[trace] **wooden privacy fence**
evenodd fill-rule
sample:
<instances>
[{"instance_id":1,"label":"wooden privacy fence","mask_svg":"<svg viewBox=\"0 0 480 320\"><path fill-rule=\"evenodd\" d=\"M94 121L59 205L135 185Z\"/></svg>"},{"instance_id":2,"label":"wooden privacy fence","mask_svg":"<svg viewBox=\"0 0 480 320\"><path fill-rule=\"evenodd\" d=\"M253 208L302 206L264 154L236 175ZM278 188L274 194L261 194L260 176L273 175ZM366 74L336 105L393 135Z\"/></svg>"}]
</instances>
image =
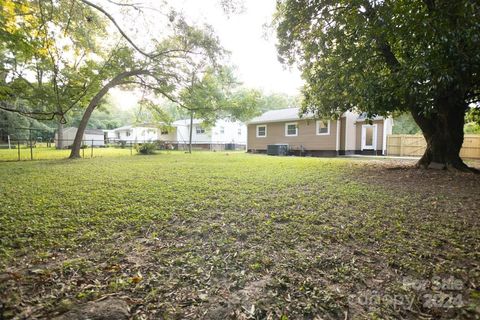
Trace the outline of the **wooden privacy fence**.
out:
<instances>
[{"instance_id":1,"label":"wooden privacy fence","mask_svg":"<svg viewBox=\"0 0 480 320\"><path fill-rule=\"evenodd\" d=\"M406 156L419 157L423 155L426 147L426 141L422 135L387 135L387 155L392 156ZM461 158L467 158L480 159L480 135L465 134L464 141L460 154Z\"/></svg>"}]
</instances>

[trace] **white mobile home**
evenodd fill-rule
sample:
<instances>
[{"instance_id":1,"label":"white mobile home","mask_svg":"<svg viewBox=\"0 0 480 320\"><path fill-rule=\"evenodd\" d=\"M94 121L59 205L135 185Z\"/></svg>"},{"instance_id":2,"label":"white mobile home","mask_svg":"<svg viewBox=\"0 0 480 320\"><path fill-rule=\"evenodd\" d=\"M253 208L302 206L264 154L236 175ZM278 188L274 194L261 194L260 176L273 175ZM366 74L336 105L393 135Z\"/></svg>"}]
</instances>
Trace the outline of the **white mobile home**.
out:
<instances>
[{"instance_id":1,"label":"white mobile home","mask_svg":"<svg viewBox=\"0 0 480 320\"><path fill-rule=\"evenodd\" d=\"M105 141L104 134L103 130L99 129L86 129L83 136L82 140L82 144L90 146L101 147L105 146ZM73 143L78 129L75 127L68 127L63 129L63 137L61 145L65 148L70 147ZM57 148L60 146L60 142L58 140L58 132L56 132L54 137L55 145Z\"/></svg>"},{"instance_id":2,"label":"white mobile home","mask_svg":"<svg viewBox=\"0 0 480 320\"><path fill-rule=\"evenodd\" d=\"M245 145L247 138L247 127L241 122L228 119L220 119L212 126L206 126L201 119L193 119L192 144L199 145L212 145L219 144L217 145L230 144ZM184 119L173 122L173 126L176 130L176 140L180 143L189 143L190 123L190 119Z\"/></svg>"},{"instance_id":3,"label":"white mobile home","mask_svg":"<svg viewBox=\"0 0 480 320\"><path fill-rule=\"evenodd\" d=\"M158 140L159 130L158 126L150 125L141 125L137 126L131 125L120 127L113 130L114 134L114 138L113 141L120 141L132 143L140 143L154 141Z\"/></svg>"}]
</instances>

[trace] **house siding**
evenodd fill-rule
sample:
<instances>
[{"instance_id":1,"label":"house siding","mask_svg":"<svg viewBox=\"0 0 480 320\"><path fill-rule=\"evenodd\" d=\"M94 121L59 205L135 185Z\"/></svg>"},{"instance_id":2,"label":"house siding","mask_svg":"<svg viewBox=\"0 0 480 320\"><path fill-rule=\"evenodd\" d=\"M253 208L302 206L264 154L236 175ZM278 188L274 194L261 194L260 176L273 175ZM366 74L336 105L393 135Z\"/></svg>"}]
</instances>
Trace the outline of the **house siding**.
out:
<instances>
[{"instance_id":1,"label":"house siding","mask_svg":"<svg viewBox=\"0 0 480 320\"><path fill-rule=\"evenodd\" d=\"M232 143L244 145L246 144L246 126L242 123L238 121L232 121L223 119L219 119L215 124L215 126L205 129L205 133L201 134L196 133L196 126L202 126L196 119L194 122L192 136L192 144L228 144ZM190 125L188 119L186 120L181 120L177 123L173 123L176 125L177 141L185 143L189 141ZM223 134L222 131L222 126L223 128Z\"/></svg>"},{"instance_id":2,"label":"house siding","mask_svg":"<svg viewBox=\"0 0 480 320\"><path fill-rule=\"evenodd\" d=\"M337 120L330 120L330 130L329 135L316 135L316 120L295 120L293 121L289 121L248 124L248 147L249 151L263 151L267 149L267 145L274 144L288 144L291 149L300 150L302 146L307 151L336 151ZM285 136L285 124L295 122L298 124L298 136ZM256 129L257 125L267 125L267 136L263 138L256 138Z\"/></svg>"},{"instance_id":3,"label":"house siding","mask_svg":"<svg viewBox=\"0 0 480 320\"><path fill-rule=\"evenodd\" d=\"M340 120L340 145L339 147L340 151L345 151L346 149L345 141L346 139L346 117L342 117Z\"/></svg>"},{"instance_id":4,"label":"house siding","mask_svg":"<svg viewBox=\"0 0 480 320\"><path fill-rule=\"evenodd\" d=\"M105 146L104 135L102 131L102 134L92 134L84 133L82 140L82 144L90 146L92 145L92 140L94 141L93 144L95 146ZM73 143L78 129L73 127L69 127L63 130L63 147L66 148L70 147ZM59 145L58 140L58 132L56 132L54 136L55 145L57 146Z\"/></svg>"}]
</instances>

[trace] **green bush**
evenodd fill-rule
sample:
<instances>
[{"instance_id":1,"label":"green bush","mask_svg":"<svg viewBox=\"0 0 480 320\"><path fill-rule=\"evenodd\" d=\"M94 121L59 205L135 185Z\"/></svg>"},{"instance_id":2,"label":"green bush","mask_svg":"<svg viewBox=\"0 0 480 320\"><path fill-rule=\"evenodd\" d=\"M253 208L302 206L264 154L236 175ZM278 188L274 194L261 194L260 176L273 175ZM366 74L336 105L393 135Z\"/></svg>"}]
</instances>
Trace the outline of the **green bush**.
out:
<instances>
[{"instance_id":1,"label":"green bush","mask_svg":"<svg viewBox=\"0 0 480 320\"><path fill-rule=\"evenodd\" d=\"M155 143L142 143L144 144L140 144L136 145L136 151L141 154L147 155L152 154L154 154L157 147Z\"/></svg>"}]
</instances>

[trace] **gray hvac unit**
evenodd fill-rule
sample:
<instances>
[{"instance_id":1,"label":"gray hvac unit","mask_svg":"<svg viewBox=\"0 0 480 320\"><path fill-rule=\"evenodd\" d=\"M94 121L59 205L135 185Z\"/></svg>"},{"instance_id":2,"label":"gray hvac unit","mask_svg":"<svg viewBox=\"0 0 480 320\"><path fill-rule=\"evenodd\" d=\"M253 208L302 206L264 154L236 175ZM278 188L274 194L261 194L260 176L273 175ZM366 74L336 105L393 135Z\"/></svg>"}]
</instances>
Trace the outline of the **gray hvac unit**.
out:
<instances>
[{"instance_id":1,"label":"gray hvac unit","mask_svg":"<svg viewBox=\"0 0 480 320\"><path fill-rule=\"evenodd\" d=\"M271 145L267 145L267 154L270 155L286 156L288 154L288 150L289 148L288 144L273 144Z\"/></svg>"}]
</instances>

